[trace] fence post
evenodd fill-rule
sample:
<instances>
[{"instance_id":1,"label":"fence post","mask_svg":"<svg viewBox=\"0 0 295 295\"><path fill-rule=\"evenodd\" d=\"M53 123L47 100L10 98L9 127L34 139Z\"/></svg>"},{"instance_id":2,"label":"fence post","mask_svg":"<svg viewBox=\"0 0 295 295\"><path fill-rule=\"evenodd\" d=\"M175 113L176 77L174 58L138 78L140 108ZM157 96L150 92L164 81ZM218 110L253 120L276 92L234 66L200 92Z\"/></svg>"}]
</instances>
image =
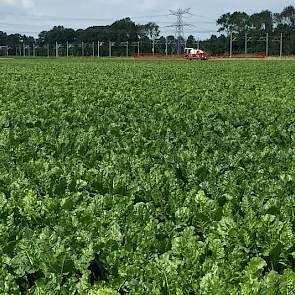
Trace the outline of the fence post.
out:
<instances>
[{"instance_id":1,"label":"fence post","mask_svg":"<svg viewBox=\"0 0 295 295\"><path fill-rule=\"evenodd\" d=\"M245 33L245 55L247 55L247 47L248 37L247 33Z\"/></svg>"},{"instance_id":2,"label":"fence post","mask_svg":"<svg viewBox=\"0 0 295 295\"><path fill-rule=\"evenodd\" d=\"M112 57L112 43L113 42L109 41L109 57Z\"/></svg>"},{"instance_id":3,"label":"fence post","mask_svg":"<svg viewBox=\"0 0 295 295\"><path fill-rule=\"evenodd\" d=\"M266 57L268 57L269 53L269 33L266 33Z\"/></svg>"},{"instance_id":4,"label":"fence post","mask_svg":"<svg viewBox=\"0 0 295 295\"><path fill-rule=\"evenodd\" d=\"M56 59L58 56L58 43L56 41Z\"/></svg>"},{"instance_id":5,"label":"fence post","mask_svg":"<svg viewBox=\"0 0 295 295\"><path fill-rule=\"evenodd\" d=\"M281 33L280 38L280 57L282 57L283 53L283 33Z\"/></svg>"},{"instance_id":6,"label":"fence post","mask_svg":"<svg viewBox=\"0 0 295 295\"><path fill-rule=\"evenodd\" d=\"M129 43L127 40L126 45L126 55L128 58L129 54Z\"/></svg>"},{"instance_id":7,"label":"fence post","mask_svg":"<svg viewBox=\"0 0 295 295\"><path fill-rule=\"evenodd\" d=\"M166 45L165 49L165 53L167 57L168 53L168 39L166 36L166 42L165 47Z\"/></svg>"},{"instance_id":8,"label":"fence post","mask_svg":"<svg viewBox=\"0 0 295 295\"><path fill-rule=\"evenodd\" d=\"M232 42L233 44L232 39L233 35L231 31L230 36L230 58L232 58L232 48L233 50L232 46Z\"/></svg>"}]
</instances>

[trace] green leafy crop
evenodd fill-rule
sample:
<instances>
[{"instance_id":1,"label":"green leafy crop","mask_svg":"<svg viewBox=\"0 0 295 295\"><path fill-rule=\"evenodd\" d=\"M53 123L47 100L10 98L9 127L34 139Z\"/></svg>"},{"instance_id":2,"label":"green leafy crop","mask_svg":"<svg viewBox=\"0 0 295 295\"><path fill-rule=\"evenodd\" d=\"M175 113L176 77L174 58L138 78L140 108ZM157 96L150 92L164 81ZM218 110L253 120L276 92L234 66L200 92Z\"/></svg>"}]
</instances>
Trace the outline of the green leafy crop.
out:
<instances>
[{"instance_id":1,"label":"green leafy crop","mask_svg":"<svg viewBox=\"0 0 295 295\"><path fill-rule=\"evenodd\" d=\"M16 60L0 60L0 294L53 295L88 294L92 295L135 294L187 295L212 294L216 295L237 294L295 294L295 98L295 63L291 61L202 62L144 62L100 60Z\"/></svg>"}]
</instances>

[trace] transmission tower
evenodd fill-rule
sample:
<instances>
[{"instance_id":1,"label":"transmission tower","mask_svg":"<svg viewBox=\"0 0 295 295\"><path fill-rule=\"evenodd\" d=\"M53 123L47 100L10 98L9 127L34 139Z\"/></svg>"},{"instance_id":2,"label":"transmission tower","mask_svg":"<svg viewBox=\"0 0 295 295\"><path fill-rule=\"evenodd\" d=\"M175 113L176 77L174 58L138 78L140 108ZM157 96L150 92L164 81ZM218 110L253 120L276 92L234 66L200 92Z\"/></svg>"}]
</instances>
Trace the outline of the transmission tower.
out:
<instances>
[{"instance_id":1,"label":"transmission tower","mask_svg":"<svg viewBox=\"0 0 295 295\"><path fill-rule=\"evenodd\" d=\"M190 8L186 9L184 9L170 10L170 15L176 16L177 18L176 23L172 24L170 27L175 27L176 31L177 45L177 54L179 55L181 52L181 43L184 38L184 27L188 27L192 25L191 24L185 23L183 18L184 18L185 15L191 15L190 10Z\"/></svg>"}]
</instances>

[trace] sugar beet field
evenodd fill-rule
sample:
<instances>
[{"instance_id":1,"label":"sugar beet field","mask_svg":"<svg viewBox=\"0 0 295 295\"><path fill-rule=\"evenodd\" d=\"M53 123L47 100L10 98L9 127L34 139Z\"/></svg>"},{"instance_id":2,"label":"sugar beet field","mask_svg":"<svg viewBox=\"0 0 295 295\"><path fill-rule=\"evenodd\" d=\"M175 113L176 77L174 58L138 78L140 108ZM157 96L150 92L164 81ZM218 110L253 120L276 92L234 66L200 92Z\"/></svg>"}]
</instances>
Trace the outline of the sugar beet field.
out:
<instances>
[{"instance_id":1,"label":"sugar beet field","mask_svg":"<svg viewBox=\"0 0 295 295\"><path fill-rule=\"evenodd\" d=\"M147 294L158 295L295 294L295 61L225 61L215 62L83 60L37 60L7 59L0 62L0 294L92 295Z\"/></svg>"}]
</instances>

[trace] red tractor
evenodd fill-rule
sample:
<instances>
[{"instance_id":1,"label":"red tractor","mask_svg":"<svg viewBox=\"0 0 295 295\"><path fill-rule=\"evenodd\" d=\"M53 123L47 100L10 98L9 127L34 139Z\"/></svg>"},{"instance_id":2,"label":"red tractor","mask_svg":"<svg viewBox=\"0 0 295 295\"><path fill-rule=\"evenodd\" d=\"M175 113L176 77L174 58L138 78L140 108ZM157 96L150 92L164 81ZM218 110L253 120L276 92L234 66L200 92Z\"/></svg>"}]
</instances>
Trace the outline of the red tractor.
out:
<instances>
[{"instance_id":1,"label":"red tractor","mask_svg":"<svg viewBox=\"0 0 295 295\"><path fill-rule=\"evenodd\" d=\"M208 53L200 49L189 48L185 48L185 53L184 58L190 60L207 60L208 58Z\"/></svg>"}]
</instances>

